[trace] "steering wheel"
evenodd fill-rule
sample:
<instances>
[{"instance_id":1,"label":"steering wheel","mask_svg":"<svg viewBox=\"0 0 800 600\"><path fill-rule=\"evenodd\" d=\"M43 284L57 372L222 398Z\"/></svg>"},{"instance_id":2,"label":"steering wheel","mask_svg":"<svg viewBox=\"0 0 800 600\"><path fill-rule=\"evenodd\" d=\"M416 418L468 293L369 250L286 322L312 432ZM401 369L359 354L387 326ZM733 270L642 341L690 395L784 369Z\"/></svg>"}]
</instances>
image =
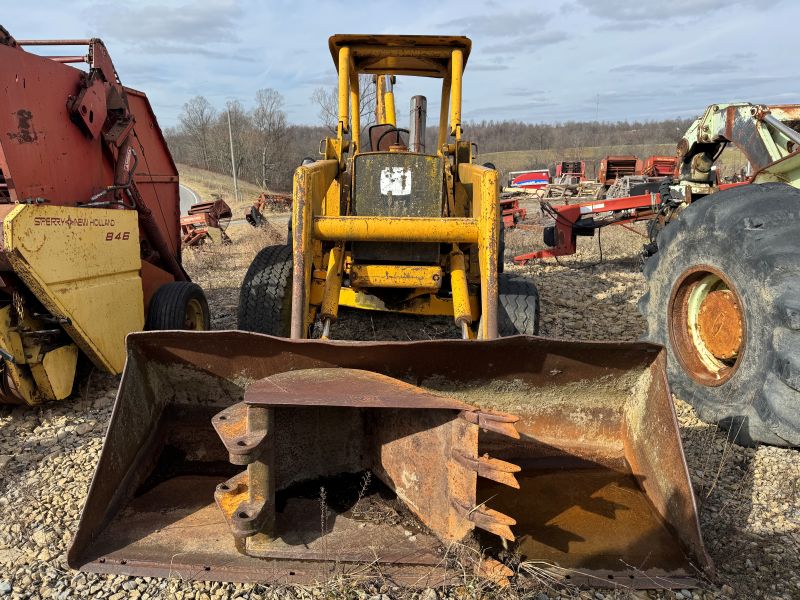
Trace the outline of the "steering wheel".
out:
<instances>
[{"instance_id":1,"label":"steering wheel","mask_svg":"<svg viewBox=\"0 0 800 600\"><path fill-rule=\"evenodd\" d=\"M397 134L396 144L401 144L402 142L400 135L401 132L405 132L410 137L410 133L408 129L398 128L395 127L386 131L378 137L375 145L377 149L381 148L381 142L387 135L392 134Z\"/></svg>"}]
</instances>

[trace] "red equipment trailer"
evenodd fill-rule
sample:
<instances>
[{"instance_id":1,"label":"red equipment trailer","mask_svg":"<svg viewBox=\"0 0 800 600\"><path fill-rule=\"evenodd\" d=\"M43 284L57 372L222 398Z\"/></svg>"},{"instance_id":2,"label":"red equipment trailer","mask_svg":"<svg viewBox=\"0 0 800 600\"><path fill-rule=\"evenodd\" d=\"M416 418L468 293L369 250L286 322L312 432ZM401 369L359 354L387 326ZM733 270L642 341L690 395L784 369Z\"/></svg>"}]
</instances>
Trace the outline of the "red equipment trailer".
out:
<instances>
[{"instance_id":1,"label":"red equipment trailer","mask_svg":"<svg viewBox=\"0 0 800 600\"><path fill-rule=\"evenodd\" d=\"M519 206L519 200L518 196L519 192L505 193L500 196L499 201L504 228L509 229L516 227L519 222L523 221L526 218L527 210Z\"/></svg>"},{"instance_id":2,"label":"red equipment trailer","mask_svg":"<svg viewBox=\"0 0 800 600\"><path fill-rule=\"evenodd\" d=\"M226 227L232 216L232 211L226 202L219 197L213 201L197 203L190 207L187 215L181 217L180 221L182 233L182 241L185 246L195 246L200 245L210 238L209 229L215 228L220 230L223 244L232 242L225 232Z\"/></svg>"},{"instance_id":3,"label":"red equipment trailer","mask_svg":"<svg viewBox=\"0 0 800 600\"><path fill-rule=\"evenodd\" d=\"M673 177L677 164L677 156L667 156L651 155L644 162L642 174L647 177Z\"/></svg>"},{"instance_id":4,"label":"red equipment trailer","mask_svg":"<svg viewBox=\"0 0 800 600\"><path fill-rule=\"evenodd\" d=\"M555 180L561 183L565 183L576 184L585 181L586 177L586 168L585 161L559 161L556 165L556 169Z\"/></svg>"},{"instance_id":5,"label":"red equipment trailer","mask_svg":"<svg viewBox=\"0 0 800 600\"><path fill-rule=\"evenodd\" d=\"M0 216L3 231L0 248L0 403L39 404L71 397L77 376L88 359L99 370L118 375L125 361L124 340L129 332L150 329L208 329L208 305L201 288L190 281L181 264L178 173L150 105L144 93L123 86L104 44L99 39L17 40L0 26ZM28 49L76 46L81 49L38 55Z\"/></svg>"},{"instance_id":6,"label":"red equipment trailer","mask_svg":"<svg viewBox=\"0 0 800 600\"><path fill-rule=\"evenodd\" d=\"M554 218L555 224L544 229L544 242L551 247L514 257L514 263L523 265L532 260L575 254L577 236L593 236L595 230L608 225L619 224L652 219L661 204L661 196L655 193L610 200L600 200L554 207L543 201L541 205L543 212Z\"/></svg>"},{"instance_id":7,"label":"red equipment trailer","mask_svg":"<svg viewBox=\"0 0 800 600\"><path fill-rule=\"evenodd\" d=\"M3 72L17 74L18 81L25 73L25 85L6 85L0 101L0 107L3 130L8 136L0 148L0 202L12 204L42 199L50 206L96 206L107 203L110 208L130 208L138 211L143 257L142 277L146 303L160 282L189 280L180 263L181 237L179 223L180 207L177 170L145 93L121 85L110 57L101 40L15 40L0 27L0 62ZM88 54L79 56L41 56L23 50L34 46L88 46ZM89 62L89 74L69 64Z\"/></svg>"},{"instance_id":8,"label":"red equipment trailer","mask_svg":"<svg viewBox=\"0 0 800 600\"><path fill-rule=\"evenodd\" d=\"M626 176L641 175L643 167L642 161L633 155L610 155L603 158L600 162L598 170L598 182L604 186L611 186L618 178Z\"/></svg>"}]
</instances>

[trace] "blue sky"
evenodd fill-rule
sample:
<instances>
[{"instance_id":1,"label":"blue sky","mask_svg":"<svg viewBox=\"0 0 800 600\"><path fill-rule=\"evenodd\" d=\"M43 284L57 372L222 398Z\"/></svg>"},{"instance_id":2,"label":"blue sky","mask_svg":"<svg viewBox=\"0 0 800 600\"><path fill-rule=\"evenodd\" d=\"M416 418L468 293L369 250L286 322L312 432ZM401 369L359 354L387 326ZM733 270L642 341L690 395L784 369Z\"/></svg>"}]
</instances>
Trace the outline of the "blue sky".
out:
<instances>
[{"instance_id":1,"label":"blue sky","mask_svg":"<svg viewBox=\"0 0 800 600\"><path fill-rule=\"evenodd\" d=\"M555 122L569 120L637 120L695 116L709 103L741 100L769 103L800 102L800 85L794 49L800 5L796 0L623 0L482 1L318 2L271 0L175 0L119 2L35 0L30 2L7 2L2 11L2 23L16 38L101 37L109 48L123 83L147 92L163 127L175 124L185 100L201 94L219 108L232 98L249 107L257 89L271 87L283 93L290 122L317 123L317 109L309 99L315 87L335 84L335 72L327 46L327 37L334 33L391 33L468 35L474 42L465 76L464 119L516 119L531 122ZM405 114L409 96L420 92L429 96L429 111L438 111L438 86L431 80L407 79L397 82L398 113Z\"/></svg>"}]
</instances>

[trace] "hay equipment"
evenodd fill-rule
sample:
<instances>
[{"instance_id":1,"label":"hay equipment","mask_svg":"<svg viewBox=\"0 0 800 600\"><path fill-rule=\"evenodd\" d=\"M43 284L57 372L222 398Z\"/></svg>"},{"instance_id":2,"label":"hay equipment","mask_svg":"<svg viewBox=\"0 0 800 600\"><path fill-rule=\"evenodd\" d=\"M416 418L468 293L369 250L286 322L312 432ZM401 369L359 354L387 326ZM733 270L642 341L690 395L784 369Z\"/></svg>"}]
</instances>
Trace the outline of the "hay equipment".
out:
<instances>
[{"instance_id":1,"label":"hay equipment","mask_svg":"<svg viewBox=\"0 0 800 600\"><path fill-rule=\"evenodd\" d=\"M180 218L182 240L183 246L198 246L213 240L210 229L219 229L220 241L224 244L230 244L231 240L226 231L232 217L232 212L228 204L221 197L216 196L214 200L206 202L199 202L191 206L185 215Z\"/></svg>"},{"instance_id":2,"label":"hay equipment","mask_svg":"<svg viewBox=\"0 0 800 600\"><path fill-rule=\"evenodd\" d=\"M108 53L101 40L16 40L0 26L0 75L5 89L0 98L0 219L2 226L0 281L0 355L2 359L0 402L35 404L70 397L79 370L91 364L105 372L121 373L125 358L124 337L130 332L144 329L207 328L209 311L201 288L192 283L181 265L178 182L177 171L145 94L122 86ZM82 55L40 56L27 50L37 46L85 48ZM84 71L71 65L88 64Z\"/></svg>"},{"instance_id":3,"label":"hay equipment","mask_svg":"<svg viewBox=\"0 0 800 600\"><path fill-rule=\"evenodd\" d=\"M288 212L291 208L291 195L272 192L262 192L256 197L251 206L246 212L245 219L251 226L256 227L262 226L266 223L265 212Z\"/></svg>"}]
</instances>

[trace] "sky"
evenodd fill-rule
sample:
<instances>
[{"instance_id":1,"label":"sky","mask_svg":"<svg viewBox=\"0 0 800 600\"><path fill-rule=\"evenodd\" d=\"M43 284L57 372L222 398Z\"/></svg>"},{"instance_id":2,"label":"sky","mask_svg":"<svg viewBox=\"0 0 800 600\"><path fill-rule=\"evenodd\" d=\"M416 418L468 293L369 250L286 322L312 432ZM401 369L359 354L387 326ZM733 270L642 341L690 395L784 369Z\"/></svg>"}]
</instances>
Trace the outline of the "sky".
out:
<instances>
[{"instance_id":1,"label":"sky","mask_svg":"<svg viewBox=\"0 0 800 600\"><path fill-rule=\"evenodd\" d=\"M147 92L162 127L177 125L184 102L199 94L218 108L235 99L250 107L259 88L274 88L283 94L290 123L318 124L318 109L310 99L315 87L336 85L336 74L326 41L333 33L378 33L466 35L474 41L464 77L463 120L517 120L529 122L648 120L696 116L710 103L746 100L763 104L800 102L800 80L796 58L796 25L800 20L800 2L793 0L584 0L383 1L186 0L137 1L51 0L4 1L1 24L17 39L101 37L108 47L123 84ZM438 115L439 81L419 78L399 78L395 89L399 124L407 120L409 97L419 93L427 95L429 114Z\"/></svg>"}]
</instances>

